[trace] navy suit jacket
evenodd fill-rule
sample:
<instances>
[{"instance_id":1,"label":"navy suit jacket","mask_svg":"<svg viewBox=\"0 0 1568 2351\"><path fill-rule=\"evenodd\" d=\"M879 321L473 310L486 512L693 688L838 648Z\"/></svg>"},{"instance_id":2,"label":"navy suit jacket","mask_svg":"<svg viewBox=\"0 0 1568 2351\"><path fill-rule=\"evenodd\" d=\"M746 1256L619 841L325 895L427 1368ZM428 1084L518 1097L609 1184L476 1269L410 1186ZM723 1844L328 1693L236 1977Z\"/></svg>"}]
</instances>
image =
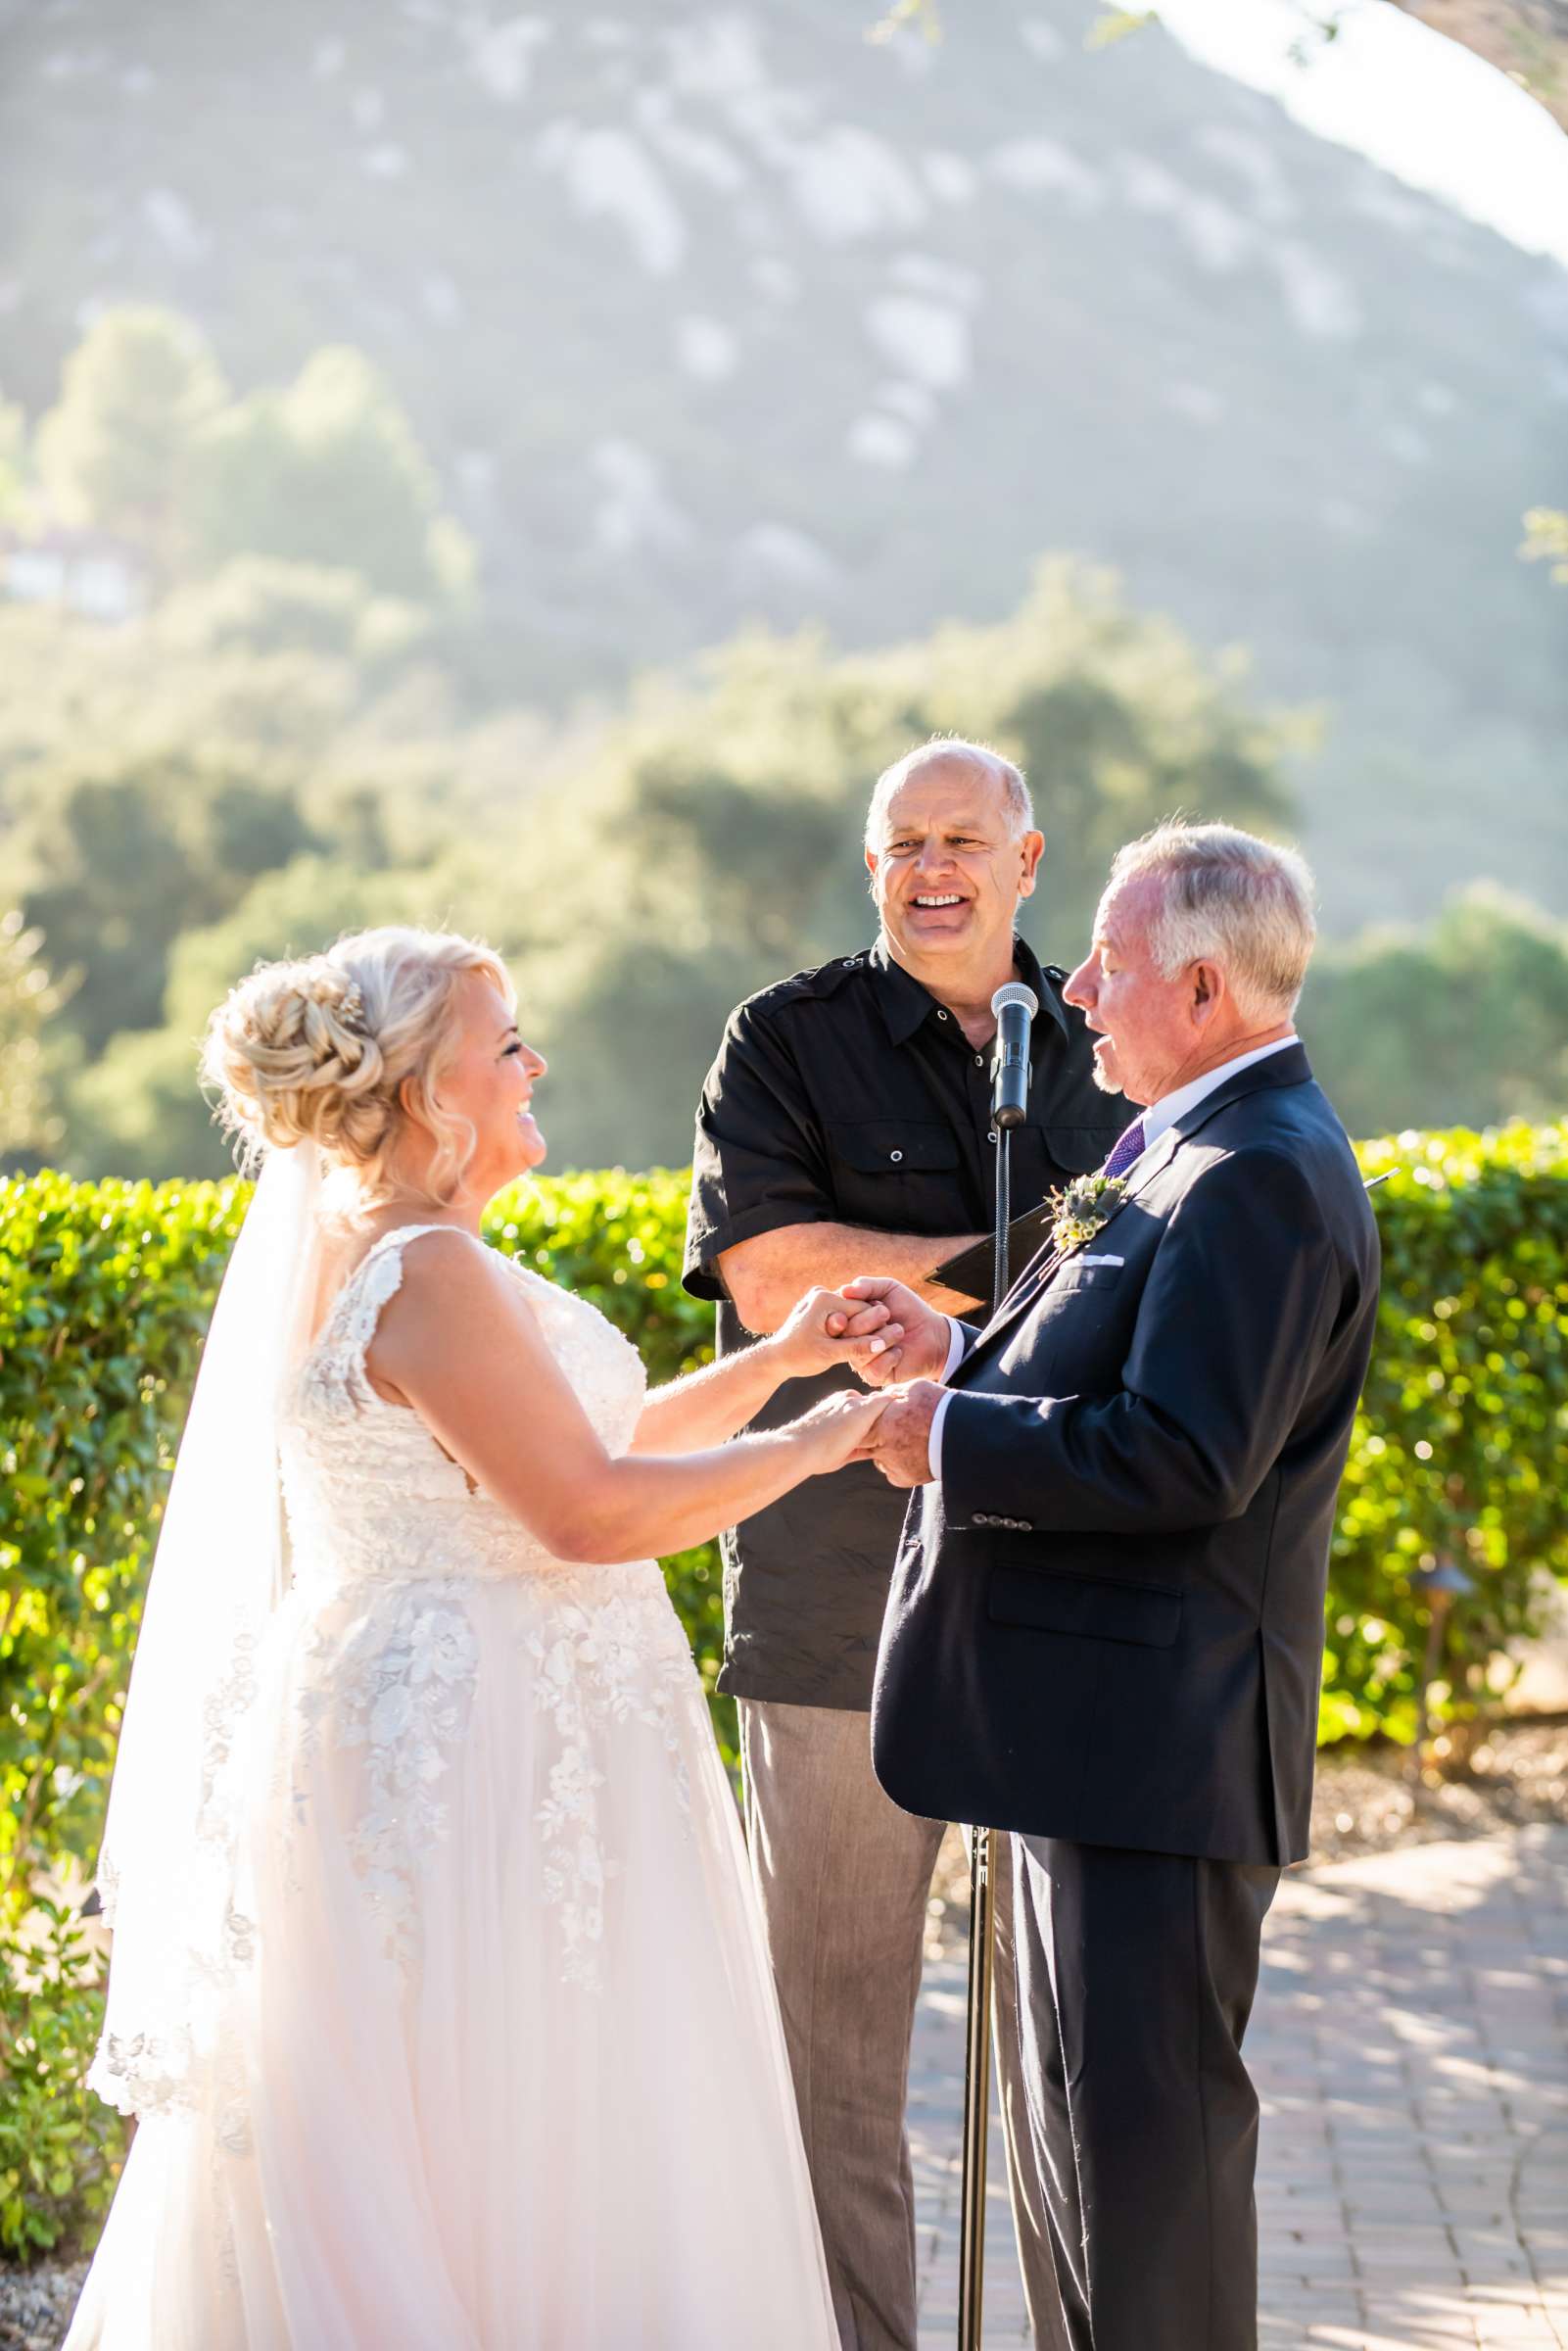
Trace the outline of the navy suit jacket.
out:
<instances>
[{"instance_id":1,"label":"navy suit jacket","mask_svg":"<svg viewBox=\"0 0 1568 2351\"><path fill-rule=\"evenodd\" d=\"M911 1812L1089 1843L1264 1864L1298 1861L1307 1850L1327 1564L1340 1481L1372 1345L1380 1265L1375 1222L1344 1130L1295 1044L1223 1080L1133 1165L1121 1202L1085 1249L1057 1261L1042 1251L956 1367L941 1442L942 1478L913 1494L884 1617L874 1695L873 1754L882 1788Z\"/></svg>"}]
</instances>

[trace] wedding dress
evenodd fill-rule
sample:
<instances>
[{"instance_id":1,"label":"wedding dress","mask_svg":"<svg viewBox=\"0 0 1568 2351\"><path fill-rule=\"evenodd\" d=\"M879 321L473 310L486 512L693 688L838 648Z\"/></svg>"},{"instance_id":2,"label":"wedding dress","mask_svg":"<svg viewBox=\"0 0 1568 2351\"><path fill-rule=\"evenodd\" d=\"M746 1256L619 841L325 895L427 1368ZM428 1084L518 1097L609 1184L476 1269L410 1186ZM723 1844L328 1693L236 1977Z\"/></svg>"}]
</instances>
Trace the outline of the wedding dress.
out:
<instances>
[{"instance_id":1,"label":"wedding dress","mask_svg":"<svg viewBox=\"0 0 1568 2351\"><path fill-rule=\"evenodd\" d=\"M378 1397L365 1372L365 1352L421 1225L383 1235L349 1279L284 1393L277 1427L290 1550L288 1586L239 1668L254 1675L226 1931L231 1954L196 2092L163 2096L142 2049L105 2040L100 2073L134 2080L141 2124L66 2351L830 2351L837 2342L782 2034L736 1814L686 1641L656 1566L561 1563L468 1481L414 1413ZM638 1353L592 1305L513 1265L552 1351L608 1451L625 1452L643 1400Z\"/></svg>"}]
</instances>

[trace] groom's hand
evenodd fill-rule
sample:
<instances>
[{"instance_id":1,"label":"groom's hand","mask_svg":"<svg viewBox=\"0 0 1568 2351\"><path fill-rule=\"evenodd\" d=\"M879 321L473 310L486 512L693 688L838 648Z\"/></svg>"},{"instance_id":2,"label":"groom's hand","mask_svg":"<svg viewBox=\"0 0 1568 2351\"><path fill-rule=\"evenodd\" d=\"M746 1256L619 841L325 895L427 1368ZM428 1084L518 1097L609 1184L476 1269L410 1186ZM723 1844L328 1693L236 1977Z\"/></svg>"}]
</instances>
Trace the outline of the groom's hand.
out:
<instances>
[{"instance_id":1,"label":"groom's hand","mask_svg":"<svg viewBox=\"0 0 1568 2351\"><path fill-rule=\"evenodd\" d=\"M820 1286L805 1292L780 1329L763 1344L784 1377L807 1377L847 1361L859 1373L871 1346L878 1345L879 1355L896 1351L904 1333L884 1301L848 1299L835 1290Z\"/></svg>"},{"instance_id":2,"label":"groom's hand","mask_svg":"<svg viewBox=\"0 0 1568 2351\"><path fill-rule=\"evenodd\" d=\"M891 1485L910 1488L930 1480L929 1442L931 1423L945 1390L934 1381L923 1378L893 1392L871 1436L871 1458Z\"/></svg>"},{"instance_id":3,"label":"groom's hand","mask_svg":"<svg viewBox=\"0 0 1568 2351\"><path fill-rule=\"evenodd\" d=\"M939 1380L945 1371L950 1351L951 1327L947 1317L919 1296L912 1288L890 1277L865 1275L844 1284L838 1295L850 1307L881 1303L890 1317L889 1330L873 1337L848 1357L858 1376L869 1386L881 1387L927 1377Z\"/></svg>"}]
</instances>

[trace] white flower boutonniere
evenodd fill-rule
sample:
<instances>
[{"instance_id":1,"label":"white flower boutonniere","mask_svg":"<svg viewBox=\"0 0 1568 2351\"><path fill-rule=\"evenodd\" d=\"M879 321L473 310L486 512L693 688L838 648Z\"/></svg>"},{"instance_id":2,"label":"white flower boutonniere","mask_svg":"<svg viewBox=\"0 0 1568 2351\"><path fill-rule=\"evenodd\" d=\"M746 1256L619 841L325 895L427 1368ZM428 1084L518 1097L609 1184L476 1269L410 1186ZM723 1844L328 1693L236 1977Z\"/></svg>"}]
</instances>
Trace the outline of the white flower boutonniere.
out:
<instances>
[{"instance_id":1,"label":"white flower boutonniere","mask_svg":"<svg viewBox=\"0 0 1568 2351\"><path fill-rule=\"evenodd\" d=\"M1069 1184L1051 1195L1055 1213L1051 1230L1052 1244L1058 1253L1066 1256L1086 1246L1118 1209L1126 1189L1125 1179L1095 1173L1076 1177Z\"/></svg>"}]
</instances>

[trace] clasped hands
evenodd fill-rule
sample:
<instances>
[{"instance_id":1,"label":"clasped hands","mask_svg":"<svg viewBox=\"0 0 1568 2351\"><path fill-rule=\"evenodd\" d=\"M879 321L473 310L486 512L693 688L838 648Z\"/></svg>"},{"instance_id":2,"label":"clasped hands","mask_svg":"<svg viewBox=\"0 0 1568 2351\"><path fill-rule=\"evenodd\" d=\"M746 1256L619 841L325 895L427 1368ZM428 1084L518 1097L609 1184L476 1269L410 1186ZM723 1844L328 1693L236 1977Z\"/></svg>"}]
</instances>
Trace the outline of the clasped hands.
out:
<instances>
[{"instance_id":1,"label":"clasped hands","mask_svg":"<svg viewBox=\"0 0 1568 2351\"><path fill-rule=\"evenodd\" d=\"M866 1431L854 1457L872 1460L893 1486L912 1487L928 1479L929 1434L950 1351L949 1319L906 1285L890 1277L865 1275L844 1284L841 1290L814 1289L801 1299L778 1336L802 1358L802 1370L816 1370L846 1361L866 1386L885 1393L884 1407Z\"/></svg>"}]
</instances>

